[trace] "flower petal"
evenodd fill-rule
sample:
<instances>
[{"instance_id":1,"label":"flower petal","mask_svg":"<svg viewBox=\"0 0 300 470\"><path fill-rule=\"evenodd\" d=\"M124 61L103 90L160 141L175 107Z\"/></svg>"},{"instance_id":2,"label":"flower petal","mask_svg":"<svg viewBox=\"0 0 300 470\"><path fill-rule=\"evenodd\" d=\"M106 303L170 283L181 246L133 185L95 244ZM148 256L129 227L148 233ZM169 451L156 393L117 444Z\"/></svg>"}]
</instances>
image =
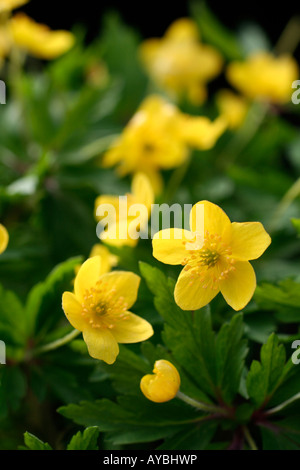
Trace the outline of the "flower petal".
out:
<instances>
[{"instance_id":1,"label":"flower petal","mask_svg":"<svg viewBox=\"0 0 300 470\"><path fill-rule=\"evenodd\" d=\"M193 234L187 230L177 228L171 229L165 229L158 232L154 235L152 243L153 247L153 256L160 261L169 264L174 265L181 264L186 257L187 252L186 250L186 246L184 242L188 241L190 242L193 238Z\"/></svg>"},{"instance_id":2,"label":"flower petal","mask_svg":"<svg viewBox=\"0 0 300 470\"><path fill-rule=\"evenodd\" d=\"M74 289L75 295L80 302L82 300L85 294L86 290L88 290L92 287L94 287L97 282L100 278L101 268L101 260L100 256L95 256L90 258L83 263L80 268L75 279L74 284Z\"/></svg>"},{"instance_id":3,"label":"flower petal","mask_svg":"<svg viewBox=\"0 0 300 470\"><path fill-rule=\"evenodd\" d=\"M254 293L256 286L256 278L254 270L252 266L249 262L245 261L239 261L234 264L235 270L231 272L227 279L223 281L220 285L220 290L226 301L233 309L237 311L242 309L248 304L252 297Z\"/></svg>"},{"instance_id":4,"label":"flower petal","mask_svg":"<svg viewBox=\"0 0 300 470\"><path fill-rule=\"evenodd\" d=\"M256 259L261 256L266 249L271 243L271 238L265 230L263 226L260 222L250 222L248 223L232 223L232 239L230 244L232 252L232 257L244 261Z\"/></svg>"},{"instance_id":5,"label":"flower petal","mask_svg":"<svg viewBox=\"0 0 300 470\"><path fill-rule=\"evenodd\" d=\"M64 292L62 298L62 307L67 318L71 325L77 330L81 331L87 326L82 315L82 307L80 303L74 294L70 292Z\"/></svg>"},{"instance_id":6,"label":"flower petal","mask_svg":"<svg viewBox=\"0 0 300 470\"><path fill-rule=\"evenodd\" d=\"M199 277L193 277L189 271L182 270L177 281L174 292L175 301L179 307L183 310L196 310L201 308L208 304L218 293L220 289L216 288L214 289L210 287Z\"/></svg>"},{"instance_id":7,"label":"flower petal","mask_svg":"<svg viewBox=\"0 0 300 470\"><path fill-rule=\"evenodd\" d=\"M107 273L101 276L101 283L103 290L109 294L112 293L117 302L122 296L128 310L133 304L134 304L137 298L140 281L140 277L132 272L122 271L112 271L114 272ZM113 303L113 298L109 301Z\"/></svg>"},{"instance_id":8,"label":"flower petal","mask_svg":"<svg viewBox=\"0 0 300 470\"><path fill-rule=\"evenodd\" d=\"M108 329L97 329L89 328L83 331L83 337L85 342L86 342L90 356L96 359L102 360L108 364L114 363L119 352L119 347L117 342L114 337Z\"/></svg>"},{"instance_id":9,"label":"flower petal","mask_svg":"<svg viewBox=\"0 0 300 470\"><path fill-rule=\"evenodd\" d=\"M130 312L125 312L125 318L116 323L114 327L111 331L113 335L118 343L134 343L146 340L154 334L153 329L150 323L144 319Z\"/></svg>"},{"instance_id":10,"label":"flower petal","mask_svg":"<svg viewBox=\"0 0 300 470\"><path fill-rule=\"evenodd\" d=\"M231 232L231 224L230 220L224 211L218 206L208 201L200 201L194 205L190 213L190 227L192 232L197 232L204 236L205 236L207 231L211 234L216 234L222 237L222 241L226 243L229 241Z\"/></svg>"},{"instance_id":11,"label":"flower petal","mask_svg":"<svg viewBox=\"0 0 300 470\"><path fill-rule=\"evenodd\" d=\"M7 231L5 227L1 224L0 225L0 254L5 251L6 248L8 244L9 238L8 232Z\"/></svg>"},{"instance_id":12,"label":"flower petal","mask_svg":"<svg viewBox=\"0 0 300 470\"><path fill-rule=\"evenodd\" d=\"M145 205L149 214L150 214L151 206L154 202L154 192L150 181L146 174L139 172L134 175L132 182L131 190L134 197L138 203Z\"/></svg>"}]
</instances>

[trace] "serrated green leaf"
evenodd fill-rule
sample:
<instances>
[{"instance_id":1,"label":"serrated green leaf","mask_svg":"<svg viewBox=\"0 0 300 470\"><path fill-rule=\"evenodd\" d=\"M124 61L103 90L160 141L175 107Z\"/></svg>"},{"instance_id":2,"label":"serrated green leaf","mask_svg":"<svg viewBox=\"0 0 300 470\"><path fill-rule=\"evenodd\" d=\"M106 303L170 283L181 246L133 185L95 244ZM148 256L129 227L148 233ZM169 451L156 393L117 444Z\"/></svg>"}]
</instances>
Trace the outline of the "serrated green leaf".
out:
<instances>
[{"instance_id":1,"label":"serrated green leaf","mask_svg":"<svg viewBox=\"0 0 300 470\"><path fill-rule=\"evenodd\" d=\"M98 426L100 431L108 433L106 437L110 441L115 445L120 444L128 444L142 442L150 442L165 438L174 434L190 422L190 426L195 422L201 421L201 415L196 413L192 408L177 400L162 404L152 403L141 395L140 397L120 397L116 403L106 399L89 402L82 402L77 405L70 405L63 407L58 410L61 414L79 424L86 426Z\"/></svg>"},{"instance_id":2,"label":"serrated green leaf","mask_svg":"<svg viewBox=\"0 0 300 470\"><path fill-rule=\"evenodd\" d=\"M81 263L82 259L80 257L70 259L56 266L44 281L33 287L28 296L25 308L25 313L28 324L28 328L33 336L42 331L43 334L55 325L58 320L63 314L61 304L61 300L63 292L71 289L71 282L75 276L75 267Z\"/></svg>"},{"instance_id":3,"label":"serrated green leaf","mask_svg":"<svg viewBox=\"0 0 300 470\"><path fill-rule=\"evenodd\" d=\"M262 345L260 356L261 363L253 359L246 381L248 394L251 400L259 407L269 400L280 382L284 369L286 357L285 351L283 345L279 345L278 337L273 333L269 338L266 344Z\"/></svg>"},{"instance_id":4,"label":"serrated green leaf","mask_svg":"<svg viewBox=\"0 0 300 470\"><path fill-rule=\"evenodd\" d=\"M28 432L25 432L24 437L24 441L27 448L27 449L32 450L39 450L37 451L46 450L52 450L52 448L49 444L42 441L34 435Z\"/></svg>"},{"instance_id":5,"label":"serrated green leaf","mask_svg":"<svg viewBox=\"0 0 300 470\"><path fill-rule=\"evenodd\" d=\"M98 439L100 431L98 427L88 427L83 432L79 432L73 436L68 445L66 450L98 450Z\"/></svg>"}]
</instances>

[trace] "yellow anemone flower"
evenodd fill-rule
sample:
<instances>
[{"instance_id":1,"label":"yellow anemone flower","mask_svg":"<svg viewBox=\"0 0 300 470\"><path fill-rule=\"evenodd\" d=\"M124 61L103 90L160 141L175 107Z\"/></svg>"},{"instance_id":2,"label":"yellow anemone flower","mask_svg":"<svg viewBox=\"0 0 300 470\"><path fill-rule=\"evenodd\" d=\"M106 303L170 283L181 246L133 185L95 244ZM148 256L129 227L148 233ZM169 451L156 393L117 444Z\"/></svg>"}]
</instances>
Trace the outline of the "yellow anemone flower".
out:
<instances>
[{"instance_id":1,"label":"yellow anemone flower","mask_svg":"<svg viewBox=\"0 0 300 470\"><path fill-rule=\"evenodd\" d=\"M7 247L9 239L9 236L7 231L5 227L1 224L0 225L0 254L4 252Z\"/></svg>"},{"instance_id":2,"label":"yellow anemone flower","mask_svg":"<svg viewBox=\"0 0 300 470\"><path fill-rule=\"evenodd\" d=\"M177 370L173 364L166 360L159 360L155 362L153 371L154 375L150 374L145 375L141 380L140 385L141 390L145 397L150 400L157 403L161 403L169 401L173 399L176 395L179 389L180 385L180 376Z\"/></svg>"},{"instance_id":3,"label":"yellow anemone flower","mask_svg":"<svg viewBox=\"0 0 300 470\"><path fill-rule=\"evenodd\" d=\"M20 7L27 3L28 3L29 0L0 0L0 14L3 12L8 12Z\"/></svg>"},{"instance_id":4,"label":"yellow anemone flower","mask_svg":"<svg viewBox=\"0 0 300 470\"><path fill-rule=\"evenodd\" d=\"M196 310L208 304L220 291L228 304L235 310L242 310L252 298L256 285L256 277L252 266L249 261L260 257L272 241L260 222L232 223L223 210L213 203L206 201L201 201L193 206L190 215L190 231L183 229L166 229L155 234L153 241L153 256L164 263L175 265L181 263L184 267L180 274L175 287L174 295L177 305L184 310Z\"/></svg>"},{"instance_id":5,"label":"yellow anemone flower","mask_svg":"<svg viewBox=\"0 0 300 470\"><path fill-rule=\"evenodd\" d=\"M62 299L62 304L66 317L74 328L82 332L83 338L87 345L89 353L93 358L102 360L109 364L114 363L119 352L118 343L134 343L146 340L153 334L152 326L144 319L128 311L135 302L137 298L140 277L133 273L129 272L115 271L100 275L101 269L101 259L98 255L84 262L75 278L74 287L74 292L64 292Z\"/></svg>"},{"instance_id":6,"label":"yellow anemone flower","mask_svg":"<svg viewBox=\"0 0 300 470\"><path fill-rule=\"evenodd\" d=\"M175 21L167 30L163 38L154 38L145 40L142 44L140 50L141 60L150 76L157 85L168 92L174 99L181 99L184 95L194 104L199 105L206 99L207 95L206 84L220 73L223 65L223 59L219 52L211 46L200 43L200 37L197 26L194 21L188 18L182 18Z\"/></svg>"},{"instance_id":7,"label":"yellow anemone flower","mask_svg":"<svg viewBox=\"0 0 300 470\"><path fill-rule=\"evenodd\" d=\"M13 43L21 49L38 58L51 60L67 52L74 45L74 35L70 32L62 30L53 31L46 25L37 23L32 19L23 13L19 13L14 15L9 24Z\"/></svg>"},{"instance_id":8,"label":"yellow anemone flower","mask_svg":"<svg viewBox=\"0 0 300 470\"><path fill-rule=\"evenodd\" d=\"M102 195L98 197L95 202L95 218L99 221L100 227L102 226L106 228L98 235L101 240L111 245L120 246L124 245L133 246L137 245L140 233L147 229L148 221L151 211L151 207L154 202L154 193L150 181L146 175L142 173L138 173L133 176L131 187L131 193L125 195L120 197L118 196Z\"/></svg>"},{"instance_id":9,"label":"yellow anemone flower","mask_svg":"<svg viewBox=\"0 0 300 470\"><path fill-rule=\"evenodd\" d=\"M245 119L249 108L249 104L246 98L238 95L234 93L228 89L222 89L217 92L216 97L216 102L219 109L220 114L226 121L229 129L236 129L241 126Z\"/></svg>"},{"instance_id":10,"label":"yellow anemone flower","mask_svg":"<svg viewBox=\"0 0 300 470\"><path fill-rule=\"evenodd\" d=\"M291 85L299 76L299 69L297 63L293 57L287 54L276 57L268 52L253 53L245 62L233 62L228 65L226 73L228 81L243 94L249 98L255 100L262 100L280 104L288 102L291 98Z\"/></svg>"},{"instance_id":11,"label":"yellow anemone flower","mask_svg":"<svg viewBox=\"0 0 300 470\"><path fill-rule=\"evenodd\" d=\"M192 147L202 150L213 147L216 141L225 130L225 122L221 117L212 122L208 118L200 116L190 116L181 112L176 106L158 95L149 95L141 104L139 108L127 125L122 133L103 157L102 163L105 167L118 165L118 171L121 176L138 171L146 173L150 178L156 193L160 192L161 186L159 171L177 167L184 163L188 157Z\"/></svg>"}]
</instances>

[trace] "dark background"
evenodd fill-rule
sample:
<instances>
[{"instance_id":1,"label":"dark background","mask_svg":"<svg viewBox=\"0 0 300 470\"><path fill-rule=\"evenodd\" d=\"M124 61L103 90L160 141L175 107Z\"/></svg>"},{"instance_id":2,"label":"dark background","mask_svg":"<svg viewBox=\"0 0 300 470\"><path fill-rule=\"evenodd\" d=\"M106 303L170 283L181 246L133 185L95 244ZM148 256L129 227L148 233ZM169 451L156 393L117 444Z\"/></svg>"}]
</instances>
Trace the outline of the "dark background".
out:
<instances>
[{"instance_id":1,"label":"dark background","mask_svg":"<svg viewBox=\"0 0 300 470\"><path fill-rule=\"evenodd\" d=\"M59 28L70 29L76 24L83 24L87 30L87 38L92 39L99 31L101 23L101 18L106 11L117 10L126 23L136 28L143 37L161 36L172 21L189 13L189 2L184 0L179 1L153 0L132 1L124 0L86 0L78 2L63 0L32 0L29 4L22 8L38 22L43 22L55 29ZM246 0L237 2L220 0L205 2L223 24L234 31L244 22L256 22L264 29L273 43L277 40L290 18L299 12L299 0L288 2L271 2L264 1L257 2Z\"/></svg>"}]
</instances>

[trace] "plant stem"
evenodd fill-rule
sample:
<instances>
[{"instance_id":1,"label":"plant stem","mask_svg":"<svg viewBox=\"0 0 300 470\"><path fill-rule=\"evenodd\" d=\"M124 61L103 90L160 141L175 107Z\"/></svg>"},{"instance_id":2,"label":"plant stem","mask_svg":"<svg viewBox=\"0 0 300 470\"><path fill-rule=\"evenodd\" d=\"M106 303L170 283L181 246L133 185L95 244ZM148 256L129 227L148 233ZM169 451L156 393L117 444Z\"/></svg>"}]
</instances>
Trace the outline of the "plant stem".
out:
<instances>
[{"instance_id":1,"label":"plant stem","mask_svg":"<svg viewBox=\"0 0 300 470\"><path fill-rule=\"evenodd\" d=\"M281 411L284 408L295 401L299 399L300 399L300 391L299 393L290 398L279 405L265 412L268 415L274 414Z\"/></svg>"},{"instance_id":2,"label":"plant stem","mask_svg":"<svg viewBox=\"0 0 300 470\"><path fill-rule=\"evenodd\" d=\"M269 110L269 103L254 102L251 106L249 110L246 118L243 124L239 129L232 139L228 144L224 151L217 157L216 164L222 169L226 169L235 162L236 159L240 154L246 147L250 142L257 132L264 120Z\"/></svg>"},{"instance_id":3,"label":"plant stem","mask_svg":"<svg viewBox=\"0 0 300 470\"><path fill-rule=\"evenodd\" d=\"M211 413L211 412L224 414L224 410L222 408L196 400L186 395L180 391L178 391L176 395L179 399L195 408L200 410L203 411Z\"/></svg>"},{"instance_id":4,"label":"plant stem","mask_svg":"<svg viewBox=\"0 0 300 470\"><path fill-rule=\"evenodd\" d=\"M190 164L191 160L191 155L189 155L184 163L179 167L174 170L170 177L164 196L163 201L168 203L171 202L186 174Z\"/></svg>"},{"instance_id":5,"label":"plant stem","mask_svg":"<svg viewBox=\"0 0 300 470\"><path fill-rule=\"evenodd\" d=\"M249 429L245 426L243 426L243 429L244 435L251 450L258 450L257 446L249 431Z\"/></svg>"},{"instance_id":6,"label":"plant stem","mask_svg":"<svg viewBox=\"0 0 300 470\"><path fill-rule=\"evenodd\" d=\"M34 349L28 354L27 359L27 360L44 353L47 352L54 350L68 343L77 337L80 333L81 332L75 329L69 333L65 336L59 339Z\"/></svg>"},{"instance_id":7,"label":"plant stem","mask_svg":"<svg viewBox=\"0 0 300 470\"><path fill-rule=\"evenodd\" d=\"M269 224L269 227L270 231L275 230L282 216L295 199L300 195L300 178L298 178L285 194L279 203L275 211Z\"/></svg>"}]
</instances>

